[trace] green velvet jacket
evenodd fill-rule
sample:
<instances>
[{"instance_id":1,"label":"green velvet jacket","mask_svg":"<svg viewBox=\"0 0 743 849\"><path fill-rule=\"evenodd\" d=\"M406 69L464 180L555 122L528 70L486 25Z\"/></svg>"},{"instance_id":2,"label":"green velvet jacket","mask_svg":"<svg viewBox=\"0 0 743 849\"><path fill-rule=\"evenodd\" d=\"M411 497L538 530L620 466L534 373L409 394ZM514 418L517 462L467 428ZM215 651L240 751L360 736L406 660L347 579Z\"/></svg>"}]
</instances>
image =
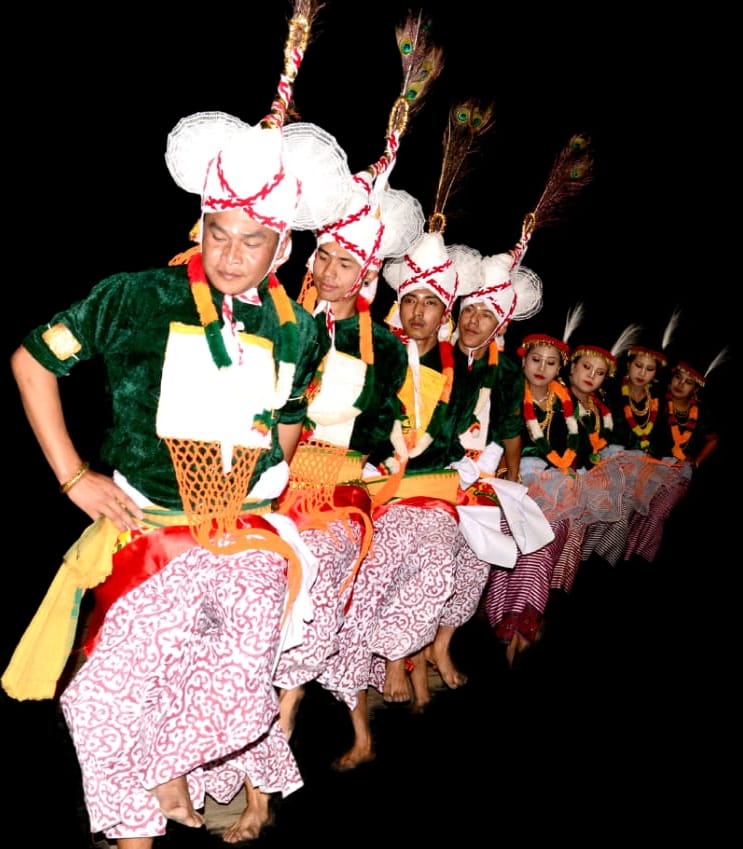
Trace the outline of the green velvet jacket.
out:
<instances>
[{"instance_id":1,"label":"green velvet jacket","mask_svg":"<svg viewBox=\"0 0 743 849\"><path fill-rule=\"evenodd\" d=\"M371 392L361 413L356 417L350 441L350 448L364 455L368 455L371 463L381 462L393 452L390 436L394 422L401 417L401 404L398 393L405 379L407 368L407 353L401 341L384 326L372 320L372 334L374 357ZM335 320L335 341L337 350L354 358L360 358L359 314L346 319ZM321 313L315 317L321 358L330 350L331 341L326 325L325 314Z\"/></svg>"},{"instance_id":2,"label":"green velvet jacket","mask_svg":"<svg viewBox=\"0 0 743 849\"><path fill-rule=\"evenodd\" d=\"M481 387L489 386L491 390L490 419L487 423L479 422L480 426L487 427L487 442L500 442L504 439L518 436L524 426L523 409L524 377L519 365L501 351L497 364L489 366L487 356L473 362L472 370L468 368L467 355L454 345L454 377L450 401L446 408L442 425L434 435L433 443L419 456L411 459L407 465L410 470L430 471L447 467L464 456L465 450L458 436L477 422L475 413ZM421 364L438 371L443 370L438 345L421 357Z\"/></svg>"},{"instance_id":3,"label":"green velvet jacket","mask_svg":"<svg viewBox=\"0 0 743 849\"><path fill-rule=\"evenodd\" d=\"M157 435L155 427L161 375L170 323L174 321L197 326L200 322L184 266L113 275L99 282L85 298L53 316L49 323L34 329L22 343L42 365L59 377L67 375L78 362L103 357L107 388L112 406L110 424L101 442L101 459L113 469L119 470L131 484L156 504L171 509L182 509L177 482L167 446ZM272 449L265 452L256 465L253 480L263 471L283 459L276 429L278 422L291 424L303 421L306 410L304 392L318 362L317 332L311 316L296 305L299 342L296 373L290 399L283 408L274 412ZM247 304L234 299L233 306L235 320L242 323L246 332L271 340L274 345L274 359L277 364L282 352L278 318L265 279L258 288L262 306ZM67 328L82 347L72 356L62 359L53 352L42 337L45 331L59 322ZM212 288L213 300L219 314L223 295Z\"/></svg>"}]
</instances>

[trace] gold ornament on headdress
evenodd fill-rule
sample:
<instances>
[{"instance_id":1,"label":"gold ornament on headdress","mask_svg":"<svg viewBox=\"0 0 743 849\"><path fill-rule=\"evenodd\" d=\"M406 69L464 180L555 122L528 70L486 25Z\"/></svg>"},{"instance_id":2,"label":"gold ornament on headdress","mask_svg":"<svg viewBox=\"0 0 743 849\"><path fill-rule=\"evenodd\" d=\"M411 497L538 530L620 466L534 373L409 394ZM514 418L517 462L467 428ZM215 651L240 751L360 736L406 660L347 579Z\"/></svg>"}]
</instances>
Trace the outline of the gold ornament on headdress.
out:
<instances>
[{"instance_id":1,"label":"gold ornament on headdress","mask_svg":"<svg viewBox=\"0 0 743 849\"><path fill-rule=\"evenodd\" d=\"M289 32L285 42L284 57L284 67L277 90L277 94L269 113L260 124L265 128L281 128L286 122L287 115L292 111L293 90L297 74L309 42L312 24L320 7L317 0L294 0L292 17L289 22Z\"/></svg>"}]
</instances>

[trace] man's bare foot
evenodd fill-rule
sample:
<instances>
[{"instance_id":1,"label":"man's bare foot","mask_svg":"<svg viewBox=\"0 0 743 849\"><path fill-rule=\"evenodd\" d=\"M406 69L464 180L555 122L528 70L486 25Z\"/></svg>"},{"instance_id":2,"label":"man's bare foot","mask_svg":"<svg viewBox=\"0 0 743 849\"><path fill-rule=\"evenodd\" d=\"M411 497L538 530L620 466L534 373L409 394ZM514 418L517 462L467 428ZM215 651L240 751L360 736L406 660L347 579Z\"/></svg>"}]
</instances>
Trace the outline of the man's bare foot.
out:
<instances>
[{"instance_id":1,"label":"man's bare foot","mask_svg":"<svg viewBox=\"0 0 743 849\"><path fill-rule=\"evenodd\" d=\"M346 772L354 769L361 765L372 761L376 758L376 754L370 741L367 745L360 746L355 743L348 751L333 761L331 765L332 769L339 772Z\"/></svg>"},{"instance_id":2,"label":"man's bare foot","mask_svg":"<svg viewBox=\"0 0 743 849\"><path fill-rule=\"evenodd\" d=\"M271 823L273 818L269 808L270 795L262 792L253 787L247 780L245 784L247 800L247 805L237 820L222 833L222 840L226 843L236 843L246 840L250 840L258 838L262 829Z\"/></svg>"},{"instance_id":3,"label":"man's bare foot","mask_svg":"<svg viewBox=\"0 0 743 849\"><path fill-rule=\"evenodd\" d=\"M456 628L442 625L438 629L435 639L426 649L426 657L428 661L438 672L445 684L452 689L462 686L467 683L467 676L456 668L452 660L449 649L452 638Z\"/></svg>"},{"instance_id":4,"label":"man's bare foot","mask_svg":"<svg viewBox=\"0 0 743 849\"><path fill-rule=\"evenodd\" d=\"M204 817L194 809L188 790L187 780L184 775L155 787L152 791L158 802L162 813L167 818L187 827L199 828L204 825Z\"/></svg>"},{"instance_id":5,"label":"man's bare foot","mask_svg":"<svg viewBox=\"0 0 743 849\"><path fill-rule=\"evenodd\" d=\"M428 679L428 662L425 649L416 654L411 658L413 667L410 676L410 681L413 693L413 701L410 709L412 714L422 714L431 701L431 697Z\"/></svg>"},{"instance_id":6,"label":"man's bare foot","mask_svg":"<svg viewBox=\"0 0 743 849\"><path fill-rule=\"evenodd\" d=\"M337 771L343 772L352 770L364 763L374 760L376 756L374 749L368 710L368 690L358 691L356 707L351 711L351 718L354 734L354 742L351 748L332 763L332 768Z\"/></svg>"},{"instance_id":7,"label":"man's bare foot","mask_svg":"<svg viewBox=\"0 0 743 849\"><path fill-rule=\"evenodd\" d=\"M411 694L405 658L393 661L386 660L384 688L383 689L383 698L385 702L393 702L397 703L410 701Z\"/></svg>"}]
</instances>

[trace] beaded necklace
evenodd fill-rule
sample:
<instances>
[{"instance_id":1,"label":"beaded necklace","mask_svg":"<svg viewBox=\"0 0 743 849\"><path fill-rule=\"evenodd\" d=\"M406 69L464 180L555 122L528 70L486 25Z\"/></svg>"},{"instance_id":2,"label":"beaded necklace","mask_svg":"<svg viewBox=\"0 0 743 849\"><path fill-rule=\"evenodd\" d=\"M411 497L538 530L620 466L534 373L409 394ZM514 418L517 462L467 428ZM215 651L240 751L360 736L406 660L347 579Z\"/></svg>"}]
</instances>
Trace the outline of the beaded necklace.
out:
<instances>
[{"instance_id":1,"label":"beaded necklace","mask_svg":"<svg viewBox=\"0 0 743 849\"><path fill-rule=\"evenodd\" d=\"M578 431L574 404L566 387L560 381L552 380L548 386L549 396L549 401L546 419L547 423L547 437L537 417L533 396L529 382L525 381L524 415L527 429L532 440L539 450L541 455L561 471L567 474L577 455L578 441ZM568 433L566 450L562 455L553 449L548 441L549 427L554 411L553 400L555 396L559 399L561 412L566 422Z\"/></svg>"},{"instance_id":2,"label":"beaded necklace","mask_svg":"<svg viewBox=\"0 0 743 849\"><path fill-rule=\"evenodd\" d=\"M668 408L668 419L674 444L672 450L673 456L681 460L685 460L686 456L685 449L697 425L698 417L699 413L698 404L695 399L691 399L688 413L688 417L683 425L679 420L679 413L676 409L670 391L666 396Z\"/></svg>"},{"instance_id":3,"label":"beaded necklace","mask_svg":"<svg viewBox=\"0 0 743 849\"><path fill-rule=\"evenodd\" d=\"M268 275L268 289L278 316L281 342L281 347L273 407L275 409L282 407L290 396L294 379L299 346L299 341L295 315L289 298L284 288L273 272ZM232 363L221 332L221 324L203 268L202 255L200 251L191 256L188 262L187 271L193 297L213 361L218 368L228 368Z\"/></svg>"},{"instance_id":4,"label":"beaded necklace","mask_svg":"<svg viewBox=\"0 0 743 849\"><path fill-rule=\"evenodd\" d=\"M658 398L651 396L649 385L645 387L645 407L642 411L635 405L631 397L629 385L629 378L624 376L620 393L629 401L623 407L625 419L634 433L640 437L640 448L646 450L650 443L648 437L653 428L658 415L659 405ZM637 415L646 415L647 419L642 426L635 417Z\"/></svg>"}]
</instances>

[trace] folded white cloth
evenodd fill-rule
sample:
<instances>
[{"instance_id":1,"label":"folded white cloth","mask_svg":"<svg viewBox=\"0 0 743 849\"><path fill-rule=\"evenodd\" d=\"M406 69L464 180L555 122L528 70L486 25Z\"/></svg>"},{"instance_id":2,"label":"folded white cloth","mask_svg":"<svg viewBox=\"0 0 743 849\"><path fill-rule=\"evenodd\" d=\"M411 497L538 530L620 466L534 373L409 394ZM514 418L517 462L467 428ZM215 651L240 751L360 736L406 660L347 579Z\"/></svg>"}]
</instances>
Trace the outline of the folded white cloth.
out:
<instances>
[{"instance_id":1,"label":"folded white cloth","mask_svg":"<svg viewBox=\"0 0 743 849\"><path fill-rule=\"evenodd\" d=\"M300 586L289 615L283 625L276 660L277 664L281 652L301 644L303 640L305 624L313 620L314 610L310 590L317 576L318 570L318 562L300 535L295 523L287 516L276 513L268 513L262 517L275 527L280 537L293 548L301 563L302 578Z\"/></svg>"},{"instance_id":2,"label":"folded white cloth","mask_svg":"<svg viewBox=\"0 0 743 849\"><path fill-rule=\"evenodd\" d=\"M536 551L554 539L554 532L538 504L528 494L528 488L521 484L497 478L483 478L483 481L489 483L496 493L506 521L520 552L526 554Z\"/></svg>"},{"instance_id":3,"label":"folded white cloth","mask_svg":"<svg viewBox=\"0 0 743 849\"><path fill-rule=\"evenodd\" d=\"M518 554L518 550L514 539L501 531L501 509L493 505L465 505L457 507L460 529L468 544L481 560L505 568L514 568Z\"/></svg>"}]
</instances>

